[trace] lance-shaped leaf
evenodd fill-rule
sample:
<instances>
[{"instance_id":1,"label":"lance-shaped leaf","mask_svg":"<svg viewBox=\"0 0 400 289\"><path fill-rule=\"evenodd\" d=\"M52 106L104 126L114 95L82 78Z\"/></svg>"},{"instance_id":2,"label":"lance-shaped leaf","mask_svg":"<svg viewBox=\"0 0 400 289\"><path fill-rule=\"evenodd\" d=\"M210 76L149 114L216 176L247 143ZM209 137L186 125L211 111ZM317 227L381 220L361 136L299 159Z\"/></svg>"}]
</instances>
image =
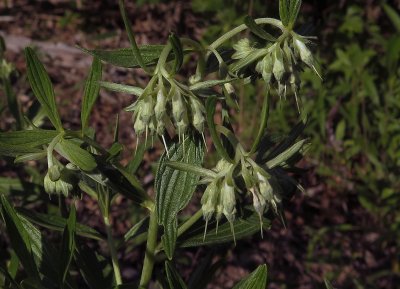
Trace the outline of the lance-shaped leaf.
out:
<instances>
[{"instance_id":1,"label":"lance-shaped leaf","mask_svg":"<svg viewBox=\"0 0 400 289\"><path fill-rule=\"evenodd\" d=\"M36 129L34 130L26 130L18 131L4 132L0 133L0 143L14 146L36 147L44 145L50 143L54 137L55 137L60 133L54 130L48 130Z\"/></svg>"},{"instance_id":2,"label":"lance-shaped leaf","mask_svg":"<svg viewBox=\"0 0 400 289\"><path fill-rule=\"evenodd\" d=\"M267 162L267 167L271 169L279 165L283 165L287 162L286 161L293 157L295 154L304 152L304 148L306 149L308 148L307 144L307 140L300 140L284 151L277 156Z\"/></svg>"},{"instance_id":3,"label":"lance-shaped leaf","mask_svg":"<svg viewBox=\"0 0 400 289\"><path fill-rule=\"evenodd\" d=\"M61 139L59 143L55 146L56 151L69 161L77 166L81 169L85 171L91 171L96 168L97 164L94 158L88 151L83 149L78 145L72 141L65 139Z\"/></svg>"},{"instance_id":4,"label":"lance-shaped leaf","mask_svg":"<svg viewBox=\"0 0 400 289\"><path fill-rule=\"evenodd\" d=\"M172 47L174 54L175 57L172 72L173 70L176 74L179 71L183 63L183 59L184 55L182 45L180 39L173 33L171 33L169 37L169 41Z\"/></svg>"},{"instance_id":5,"label":"lance-shaped leaf","mask_svg":"<svg viewBox=\"0 0 400 289\"><path fill-rule=\"evenodd\" d=\"M55 96L53 87L49 77L44 67L39 60L32 48L28 47L25 50L25 54L27 62L27 72L29 81L32 89L36 97L41 104L50 120L54 126L57 130L61 131L63 130L59 114L57 108L55 100Z\"/></svg>"},{"instance_id":6,"label":"lance-shaped leaf","mask_svg":"<svg viewBox=\"0 0 400 289\"><path fill-rule=\"evenodd\" d=\"M94 57L88 78L86 82L85 87L82 103L81 116L81 120L82 132L86 128L90 115L92 109L95 102L98 97L100 88L99 82L102 76L102 66L101 62L98 58Z\"/></svg>"},{"instance_id":7,"label":"lance-shaped leaf","mask_svg":"<svg viewBox=\"0 0 400 289\"><path fill-rule=\"evenodd\" d=\"M40 280L39 272L34 259L32 251L32 246L31 241L28 234L22 224L20 219L15 210L8 201L4 195L0 195L1 210L1 214L6 226L6 230L11 241L11 245L18 257L21 261L25 270L30 277L38 281Z\"/></svg>"},{"instance_id":8,"label":"lance-shaped leaf","mask_svg":"<svg viewBox=\"0 0 400 289\"><path fill-rule=\"evenodd\" d=\"M107 289L114 288L115 283L112 272L112 268L108 261L98 255L92 250L88 247L81 246L77 246L75 251L74 258L76 264L82 274L84 279L91 289Z\"/></svg>"},{"instance_id":9,"label":"lance-shaped leaf","mask_svg":"<svg viewBox=\"0 0 400 289\"><path fill-rule=\"evenodd\" d=\"M27 209L19 208L17 210L19 214L23 216L33 223L51 230L59 231L63 231L67 223L66 219L59 216L55 215L44 214L26 210ZM78 223L76 225L76 234L80 236L90 238L96 240L103 240L104 236L94 229L88 226Z\"/></svg>"},{"instance_id":10,"label":"lance-shaped leaf","mask_svg":"<svg viewBox=\"0 0 400 289\"><path fill-rule=\"evenodd\" d=\"M184 208L190 200L198 182L199 176L193 173L174 169L165 163L170 160L188 163L195 165L201 165L204 154L204 148L200 138L196 137L189 137L181 143L174 143L169 149L169 153L164 152L161 158L155 179L156 200L156 204L158 216L158 223L164 227L164 234L162 238L164 249L167 257L171 259L174 252L177 235L177 213Z\"/></svg>"},{"instance_id":11,"label":"lance-shaped leaf","mask_svg":"<svg viewBox=\"0 0 400 289\"><path fill-rule=\"evenodd\" d=\"M59 270L60 276L59 283L61 288L64 288L64 285L74 253L76 246L75 236L76 230L76 210L74 205L72 205L66 225L63 234L61 251L60 262L60 272Z\"/></svg>"},{"instance_id":12,"label":"lance-shaped leaf","mask_svg":"<svg viewBox=\"0 0 400 289\"><path fill-rule=\"evenodd\" d=\"M215 123L214 122L214 115L216 107L216 98L214 97L209 97L206 102L206 110L207 116L206 114L208 129L209 127L210 132L214 145L220 156L221 156L226 160L230 162L233 162L228 153L224 147L221 141L221 139L217 132Z\"/></svg>"},{"instance_id":13,"label":"lance-shaped leaf","mask_svg":"<svg viewBox=\"0 0 400 289\"><path fill-rule=\"evenodd\" d=\"M205 228L205 223L203 220L199 220L187 231L179 237L177 243L179 247L192 247L217 244L233 242L234 240L231 224L225 220L219 222L217 234L216 229L217 223L214 219L208 222L206 234L204 236ZM260 232L261 228L259 215L255 212L253 210L245 209L242 216L238 216L236 220L232 224L236 240L242 239L244 238ZM270 228L270 220L263 218L263 230Z\"/></svg>"},{"instance_id":14,"label":"lance-shaped leaf","mask_svg":"<svg viewBox=\"0 0 400 289\"><path fill-rule=\"evenodd\" d=\"M244 22L245 24L251 31L253 33L259 37L263 39L268 41L275 42L276 40L277 39L263 29L258 25L256 23L252 17L248 15L247 17L246 15Z\"/></svg>"},{"instance_id":15,"label":"lance-shaped leaf","mask_svg":"<svg viewBox=\"0 0 400 289\"><path fill-rule=\"evenodd\" d=\"M8 271L1 266L0 267L0 276L3 276L6 283L3 285L6 285L5 288L16 289L21 289L20 285L19 285L9 273ZM0 279L0 286L2 286L1 281Z\"/></svg>"},{"instance_id":16,"label":"lance-shaped leaf","mask_svg":"<svg viewBox=\"0 0 400 289\"><path fill-rule=\"evenodd\" d=\"M142 95L143 91L143 89L142 88L128 85L119 84L110 82L100 81L99 83L101 87L102 87L111 91L126 93L136 95L134 96L138 96Z\"/></svg>"},{"instance_id":17,"label":"lance-shaped leaf","mask_svg":"<svg viewBox=\"0 0 400 289\"><path fill-rule=\"evenodd\" d=\"M189 89L193 91L205 89L231 82L237 79L233 78L232 79L216 80L208 80L203 82L199 82L194 84L189 87Z\"/></svg>"},{"instance_id":18,"label":"lance-shaped leaf","mask_svg":"<svg viewBox=\"0 0 400 289\"><path fill-rule=\"evenodd\" d=\"M217 175L214 171L203 168L200 166L187 163L180 162L174 161L168 161L167 160L166 165L174 169L193 173L203 177L208 177L215 178Z\"/></svg>"},{"instance_id":19,"label":"lance-shaped leaf","mask_svg":"<svg viewBox=\"0 0 400 289\"><path fill-rule=\"evenodd\" d=\"M58 285L57 260L57 255L56 250L51 243L46 240L41 232L31 223L24 217L22 215L18 214L22 224L29 237L35 261L38 269L41 274L46 277L48 281L52 283L56 286Z\"/></svg>"},{"instance_id":20,"label":"lance-shaped leaf","mask_svg":"<svg viewBox=\"0 0 400 289\"><path fill-rule=\"evenodd\" d=\"M289 1L291 0L279 0L279 10L280 18L284 26L288 26L289 20Z\"/></svg>"},{"instance_id":21,"label":"lance-shaped leaf","mask_svg":"<svg viewBox=\"0 0 400 289\"><path fill-rule=\"evenodd\" d=\"M260 266L248 276L233 287L233 289L265 289L267 286L267 268L265 264Z\"/></svg>"},{"instance_id":22,"label":"lance-shaped leaf","mask_svg":"<svg viewBox=\"0 0 400 289\"><path fill-rule=\"evenodd\" d=\"M289 20L289 25L293 26L295 24L297 17L299 13L302 2L301 0L292 0L290 1L289 12L289 17L288 22Z\"/></svg>"},{"instance_id":23,"label":"lance-shaped leaf","mask_svg":"<svg viewBox=\"0 0 400 289\"><path fill-rule=\"evenodd\" d=\"M7 144L0 142L0 156L4 156L15 157L22 154L37 153L41 152L41 150L36 148L29 147L22 145L13 145Z\"/></svg>"},{"instance_id":24,"label":"lance-shaped leaf","mask_svg":"<svg viewBox=\"0 0 400 289\"><path fill-rule=\"evenodd\" d=\"M89 50L82 48L81 49L85 52L101 60L119 67L134 68L140 67L139 63L135 57L133 56L131 48L127 48L112 50ZM156 64L159 57L165 45L144 45L139 47L139 50L145 65L147 66Z\"/></svg>"},{"instance_id":25,"label":"lance-shaped leaf","mask_svg":"<svg viewBox=\"0 0 400 289\"><path fill-rule=\"evenodd\" d=\"M172 263L173 262L167 261L165 263L165 271L167 278L167 280L169 287L167 288L172 289L187 289L187 285L184 282L176 269Z\"/></svg>"}]
</instances>

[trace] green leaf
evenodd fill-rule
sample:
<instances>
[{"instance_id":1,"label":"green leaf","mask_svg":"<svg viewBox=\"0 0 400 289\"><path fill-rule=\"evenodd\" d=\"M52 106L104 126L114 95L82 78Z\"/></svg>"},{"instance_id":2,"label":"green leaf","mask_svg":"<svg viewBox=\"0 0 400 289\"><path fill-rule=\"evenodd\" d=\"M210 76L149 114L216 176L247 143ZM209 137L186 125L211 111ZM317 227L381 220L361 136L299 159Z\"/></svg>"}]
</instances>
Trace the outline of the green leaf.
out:
<instances>
[{"instance_id":1,"label":"green leaf","mask_svg":"<svg viewBox=\"0 0 400 289\"><path fill-rule=\"evenodd\" d=\"M137 170L142 162L144 155L144 154L148 147L148 142L140 142L136 148L135 149L134 155L132 159L129 162L126 168L127 170L130 174L134 175Z\"/></svg>"},{"instance_id":2,"label":"green leaf","mask_svg":"<svg viewBox=\"0 0 400 289\"><path fill-rule=\"evenodd\" d=\"M257 25L252 17L248 15L248 16L245 17L244 22L244 23L251 31L253 33L262 39L273 42L277 41L275 40L277 39L263 29L258 25Z\"/></svg>"},{"instance_id":3,"label":"green leaf","mask_svg":"<svg viewBox=\"0 0 400 289\"><path fill-rule=\"evenodd\" d=\"M134 238L140 234L147 231L149 224L149 217L147 216L138 222L130 229L128 231L124 236L124 241L126 242Z\"/></svg>"},{"instance_id":4,"label":"green leaf","mask_svg":"<svg viewBox=\"0 0 400 289\"><path fill-rule=\"evenodd\" d=\"M211 170L205 169L200 166L194 165L187 163L172 161L168 161L167 160L166 165L176 170L179 170L193 173L194 174L205 177L209 177L214 178L217 174Z\"/></svg>"},{"instance_id":5,"label":"green leaf","mask_svg":"<svg viewBox=\"0 0 400 289\"><path fill-rule=\"evenodd\" d=\"M47 157L47 152L48 151L44 150L43 151L35 153L28 153L20 155L19 156L15 158L14 163L19 163L29 161L34 161L42 159Z\"/></svg>"},{"instance_id":6,"label":"green leaf","mask_svg":"<svg viewBox=\"0 0 400 289\"><path fill-rule=\"evenodd\" d=\"M74 258L76 264L82 274L84 279L91 289L107 289L111 288L115 285L112 272L112 269L108 261L101 257L97 255L95 251L88 247L83 247L77 246L75 251Z\"/></svg>"},{"instance_id":7,"label":"green leaf","mask_svg":"<svg viewBox=\"0 0 400 289\"><path fill-rule=\"evenodd\" d=\"M328 279L324 279L324 284L325 282L326 289L334 289L334 288Z\"/></svg>"},{"instance_id":8,"label":"green leaf","mask_svg":"<svg viewBox=\"0 0 400 289\"><path fill-rule=\"evenodd\" d=\"M0 143L15 146L20 146L31 147L31 148L40 146L45 145L51 142L53 138L57 136L60 133L54 130L48 130L37 129L33 130L26 130L18 131L4 132L0 133Z\"/></svg>"},{"instance_id":9,"label":"green leaf","mask_svg":"<svg viewBox=\"0 0 400 289\"><path fill-rule=\"evenodd\" d=\"M61 131L63 130L59 114L57 108L55 100L55 96L53 87L49 77L44 67L39 60L32 48L28 47L24 49L27 62L27 72L29 81L33 91L36 97L41 104L50 120L54 126L57 130Z\"/></svg>"},{"instance_id":10,"label":"green leaf","mask_svg":"<svg viewBox=\"0 0 400 289\"><path fill-rule=\"evenodd\" d=\"M187 289L187 287L176 269L170 261L166 261L165 264L165 270L169 287L171 289Z\"/></svg>"},{"instance_id":11,"label":"green leaf","mask_svg":"<svg viewBox=\"0 0 400 289\"><path fill-rule=\"evenodd\" d=\"M232 162L232 160L222 144L221 139L217 132L215 123L214 122L214 117L216 105L216 98L214 97L209 97L206 102L207 123L213 142L216 149L221 157L230 162Z\"/></svg>"},{"instance_id":12,"label":"green leaf","mask_svg":"<svg viewBox=\"0 0 400 289\"><path fill-rule=\"evenodd\" d=\"M169 41L172 47L174 54L175 57L172 72L173 70L176 74L179 71L183 63L183 59L184 55L182 45L180 39L173 33L171 33L169 37Z\"/></svg>"},{"instance_id":13,"label":"green leaf","mask_svg":"<svg viewBox=\"0 0 400 289\"><path fill-rule=\"evenodd\" d=\"M146 65L140 51L135 39L134 34L132 29L132 25L127 14L124 2L124 0L120 0L118 1L121 15L127 32L129 41L131 45L131 48L132 56L134 56L141 68L147 72Z\"/></svg>"},{"instance_id":14,"label":"green leaf","mask_svg":"<svg viewBox=\"0 0 400 289\"><path fill-rule=\"evenodd\" d=\"M167 257L171 259L174 252L177 235L177 213L184 208L190 200L199 180L199 176L195 174L174 169L166 165L167 160L177 161L197 165L202 165L204 154L204 149L200 137L189 137L180 144L174 143L169 149L169 153L164 152L161 157L155 179L156 201L156 205L158 217L158 223L164 227L164 233L162 240Z\"/></svg>"},{"instance_id":15,"label":"green leaf","mask_svg":"<svg viewBox=\"0 0 400 289\"><path fill-rule=\"evenodd\" d=\"M295 23L297 19L297 17L299 13L302 3L302 1L300 0L290 0L289 15L289 20L288 18L289 25L293 26Z\"/></svg>"},{"instance_id":16,"label":"green leaf","mask_svg":"<svg viewBox=\"0 0 400 289\"><path fill-rule=\"evenodd\" d=\"M38 270L33 256L32 249L31 241L28 234L22 224L20 219L15 210L8 201L4 195L0 195L1 210L1 214L6 226L6 230L10 239L10 243L21 262L24 268L28 275L38 281L40 280Z\"/></svg>"},{"instance_id":17,"label":"green leaf","mask_svg":"<svg viewBox=\"0 0 400 289\"><path fill-rule=\"evenodd\" d=\"M0 155L3 156L15 157L22 154L37 153L41 152L41 150L36 148L29 147L22 145L13 145L7 144L0 142Z\"/></svg>"},{"instance_id":18,"label":"green leaf","mask_svg":"<svg viewBox=\"0 0 400 289\"><path fill-rule=\"evenodd\" d=\"M296 154L304 151L303 148L307 145L308 141L306 140L300 140L289 148L277 156L267 162L267 167L271 169L277 166L284 164L285 162Z\"/></svg>"},{"instance_id":19,"label":"green leaf","mask_svg":"<svg viewBox=\"0 0 400 289\"><path fill-rule=\"evenodd\" d=\"M237 80L233 78L232 79L216 80L209 80L201 82L196 83L190 86L189 89L193 91L210 88L215 86L220 85L234 81L235 80Z\"/></svg>"},{"instance_id":20,"label":"green leaf","mask_svg":"<svg viewBox=\"0 0 400 289\"><path fill-rule=\"evenodd\" d=\"M8 272L8 271L1 266L0 267L0 275L2 275L9 284L10 287L6 287L4 288L17 289L21 289L21 288L17 282L14 279ZM1 282L0 284L1 286Z\"/></svg>"},{"instance_id":21,"label":"green leaf","mask_svg":"<svg viewBox=\"0 0 400 289\"><path fill-rule=\"evenodd\" d=\"M80 48L85 52L106 62L116 66L128 68L135 68L140 67L139 63L132 53L132 48L127 48L112 50L88 50ZM156 64L161 53L165 45L143 45L138 48L143 59L145 65L148 66Z\"/></svg>"},{"instance_id":22,"label":"green leaf","mask_svg":"<svg viewBox=\"0 0 400 289\"><path fill-rule=\"evenodd\" d=\"M112 91L125 93L132 94L137 96L141 96L143 92L143 89L139 87L132 86L114 83L111 82L99 81L100 86L107 89Z\"/></svg>"},{"instance_id":23,"label":"green leaf","mask_svg":"<svg viewBox=\"0 0 400 289\"><path fill-rule=\"evenodd\" d=\"M233 287L233 289L265 289L267 286L267 268L265 264L260 266L248 276Z\"/></svg>"},{"instance_id":24,"label":"green leaf","mask_svg":"<svg viewBox=\"0 0 400 289\"><path fill-rule=\"evenodd\" d=\"M287 3L291 0L279 0L279 10L280 18L284 26L288 26L289 20L289 3Z\"/></svg>"},{"instance_id":25,"label":"green leaf","mask_svg":"<svg viewBox=\"0 0 400 289\"><path fill-rule=\"evenodd\" d=\"M65 139L61 139L59 143L55 146L56 151L69 161L77 166L81 169L85 171L91 171L95 169L97 165L95 160L93 156L87 151L83 149L78 145L72 141Z\"/></svg>"},{"instance_id":26,"label":"green leaf","mask_svg":"<svg viewBox=\"0 0 400 289\"><path fill-rule=\"evenodd\" d=\"M385 12L398 32L400 33L400 15L390 6L384 3L383 6L383 10L384 8Z\"/></svg>"},{"instance_id":27,"label":"green leaf","mask_svg":"<svg viewBox=\"0 0 400 289\"><path fill-rule=\"evenodd\" d=\"M59 231L63 231L67 223L66 219L56 215L52 215L39 213L27 210L22 208L17 208L18 213L26 218L30 221L38 225L52 230ZM96 240L104 240L103 235L96 230L88 226L78 223L76 225L76 234L80 236L90 238Z\"/></svg>"},{"instance_id":28,"label":"green leaf","mask_svg":"<svg viewBox=\"0 0 400 289\"><path fill-rule=\"evenodd\" d=\"M231 242L234 240L230 224L225 220L218 224L218 230L216 234L216 222L214 219L208 223L207 232L204 239L205 223L203 220L199 220L187 231L179 237L177 243L179 247L193 247L218 244ZM233 223L233 226L236 240L242 239L261 231L259 215L252 210L245 209L243 215L238 217ZM263 218L263 229L268 229L270 226L270 220Z\"/></svg>"},{"instance_id":29,"label":"green leaf","mask_svg":"<svg viewBox=\"0 0 400 289\"><path fill-rule=\"evenodd\" d=\"M94 57L88 78L85 85L84 96L83 94L81 113L81 121L82 131L84 131L87 126L88 121L91 113L92 108L98 97L100 88L99 82L102 76L102 66L101 62L98 58Z\"/></svg>"},{"instance_id":30,"label":"green leaf","mask_svg":"<svg viewBox=\"0 0 400 289\"><path fill-rule=\"evenodd\" d=\"M74 253L76 246L75 236L76 228L76 210L74 205L72 204L68 219L66 225L64 229L62 241L60 261L60 278L59 283L61 288L64 288L64 285Z\"/></svg>"},{"instance_id":31,"label":"green leaf","mask_svg":"<svg viewBox=\"0 0 400 289\"><path fill-rule=\"evenodd\" d=\"M51 243L47 242L42 233L31 223L25 218L21 215L18 214L22 224L29 237L32 248L32 252L38 269L41 274L47 278L56 286L58 285L58 280L57 265L58 261L56 261L57 256L57 252Z\"/></svg>"}]
</instances>

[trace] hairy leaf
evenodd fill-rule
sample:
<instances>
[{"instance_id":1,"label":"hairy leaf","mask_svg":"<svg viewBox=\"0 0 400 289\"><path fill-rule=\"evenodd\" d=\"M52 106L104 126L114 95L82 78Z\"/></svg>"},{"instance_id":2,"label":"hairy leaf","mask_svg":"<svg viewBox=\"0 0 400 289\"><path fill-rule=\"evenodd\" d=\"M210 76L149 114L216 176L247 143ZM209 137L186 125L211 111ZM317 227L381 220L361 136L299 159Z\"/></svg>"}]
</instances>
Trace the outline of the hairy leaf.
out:
<instances>
[{"instance_id":1,"label":"hairy leaf","mask_svg":"<svg viewBox=\"0 0 400 289\"><path fill-rule=\"evenodd\" d=\"M59 216L55 215L44 214L26 210L22 208L17 208L18 213L26 218L30 221L38 225L52 230L59 231L63 231L67 223L67 220ZM80 236L90 238L96 240L102 240L104 239L103 235L96 230L88 226L78 223L76 225L76 234Z\"/></svg>"},{"instance_id":2,"label":"hairy leaf","mask_svg":"<svg viewBox=\"0 0 400 289\"><path fill-rule=\"evenodd\" d=\"M167 261L165 263L165 270L169 287L169 289L187 289L187 287L176 269L172 263L173 262Z\"/></svg>"},{"instance_id":3,"label":"hairy leaf","mask_svg":"<svg viewBox=\"0 0 400 289\"><path fill-rule=\"evenodd\" d=\"M25 270L28 274L28 275L36 280L40 280L38 270L33 256L32 249L31 241L28 234L22 224L20 219L15 210L8 201L4 195L0 195L1 210L1 214L6 226L6 229L11 242L11 244L18 257L21 261Z\"/></svg>"},{"instance_id":4,"label":"hairy leaf","mask_svg":"<svg viewBox=\"0 0 400 289\"><path fill-rule=\"evenodd\" d=\"M225 220L219 223L217 234L216 231L216 222L214 219L208 223L207 232L204 239L205 226L205 222L202 219L194 224L191 228L179 237L177 242L179 247L193 247L205 245L210 245L231 242L234 240L230 224ZM259 215L252 210L245 210L242 216L238 217L233 223L233 226L236 240L250 236L261 231ZM263 218L263 229L268 229L270 226L270 220Z\"/></svg>"},{"instance_id":5,"label":"hairy leaf","mask_svg":"<svg viewBox=\"0 0 400 289\"><path fill-rule=\"evenodd\" d=\"M132 53L132 48L127 48L112 50L89 50L82 48L81 49L85 52L93 56L98 58L103 61L107 62L116 66L129 68L132 67L140 67L139 63ZM146 66L157 64L156 63L165 45L144 45L139 47L139 50L142 57Z\"/></svg>"},{"instance_id":6,"label":"hairy leaf","mask_svg":"<svg viewBox=\"0 0 400 289\"><path fill-rule=\"evenodd\" d=\"M266 265L261 265L254 271L248 276L233 287L233 289L265 289L267 285L267 269Z\"/></svg>"},{"instance_id":7,"label":"hairy leaf","mask_svg":"<svg viewBox=\"0 0 400 289\"><path fill-rule=\"evenodd\" d=\"M263 29L258 25L257 25L252 17L248 15L247 17L246 15L244 22L245 24L251 31L253 33L259 37L263 39L269 41L274 42L276 41L275 37L274 37Z\"/></svg>"},{"instance_id":8,"label":"hairy leaf","mask_svg":"<svg viewBox=\"0 0 400 289\"><path fill-rule=\"evenodd\" d=\"M41 104L50 120L54 126L58 131L63 130L59 114L57 108L55 100L55 96L53 87L49 77L44 67L36 55L33 49L29 47L25 48L25 53L27 64L27 72L29 81L32 89L36 97Z\"/></svg>"},{"instance_id":9,"label":"hairy leaf","mask_svg":"<svg viewBox=\"0 0 400 289\"><path fill-rule=\"evenodd\" d=\"M86 82L82 103L81 116L81 120L82 132L86 128L90 115L92 109L95 102L98 97L100 88L99 82L102 76L102 66L101 62L98 58L94 57L88 78Z\"/></svg>"},{"instance_id":10,"label":"hairy leaf","mask_svg":"<svg viewBox=\"0 0 400 289\"><path fill-rule=\"evenodd\" d=\"M65 139L61 139L59 143L55 146L56 151L69 161L77 166L81 169L85 171L91 171L96 168L97 164L94 158L88 151L83 149L78 145L72 141Z\"/></svg>"},{"instance_id":11,"label":"hairy leaf","mask_svg":"<svg viewBox=\"0 0 400 289\"><path fill-rule=\"evenodd\" d=\"M71 208L67 222L64 229L62 240L61 252L60 261L60 278L59 283L62 289L64 284L66 279L76 246L75 236L76 228L76 210L74 205L71 205Z\"/></svg>"},{"instance_id":12,"label":"hairy leaf","mask_svg":"<svg viewBox=\"0 0 400 289\"><path fill-rule=\"evenodd\" d=\"M194 165L201 165L204 154L204 148L200 138L196 137L189 137L180 144L174 143L169 149L169 153L165 152L161 157L156 176L155 178L156 204L158 216L158 223L164 227L164 234L162 238L164 249L168 258L172 258L174 252L177 235L177 213L184 208L191 198L199 179L198 175L188 172L176 170L165 163L170 160L193 164Z\"/></svg>"}]
</instances>

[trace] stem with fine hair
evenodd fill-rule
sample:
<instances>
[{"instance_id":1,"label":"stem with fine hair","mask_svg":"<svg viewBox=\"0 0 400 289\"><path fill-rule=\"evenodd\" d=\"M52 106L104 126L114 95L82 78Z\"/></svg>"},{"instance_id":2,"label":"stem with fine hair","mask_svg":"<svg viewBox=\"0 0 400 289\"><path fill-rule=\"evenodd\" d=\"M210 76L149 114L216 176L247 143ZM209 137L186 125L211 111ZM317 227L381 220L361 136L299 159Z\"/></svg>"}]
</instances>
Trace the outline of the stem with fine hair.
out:
<instances>
[{"instance_id":1,"label":"stem with fine hair","mask_svg":"<svg viewBox=\"0 0 400 289\"><path fill-rule=\"evenodd\" d=\"M155 258L155 251L157 243L157 234L158 230L157 215L155 208L150 211L150 216L148 233L147 240L145 255L142 271L139 287L139 289L144 289L148 288L149 283L151 279L154 266Z\"/></svg>"},{"instance_id":2,"label":"stem with fine hair","mask_svg":"<svg viewBox=\"0 0 400 289\"><path fill-rule=\"evenodd\" d=\"M119 266L117 254L112 233L111 225L110 224L108 216L104 216L103 219L105 224L107 236L107 240L111 256L112 263L116 284L118 285L122 284L122 280Z\"/></svg>"}]
</instances>

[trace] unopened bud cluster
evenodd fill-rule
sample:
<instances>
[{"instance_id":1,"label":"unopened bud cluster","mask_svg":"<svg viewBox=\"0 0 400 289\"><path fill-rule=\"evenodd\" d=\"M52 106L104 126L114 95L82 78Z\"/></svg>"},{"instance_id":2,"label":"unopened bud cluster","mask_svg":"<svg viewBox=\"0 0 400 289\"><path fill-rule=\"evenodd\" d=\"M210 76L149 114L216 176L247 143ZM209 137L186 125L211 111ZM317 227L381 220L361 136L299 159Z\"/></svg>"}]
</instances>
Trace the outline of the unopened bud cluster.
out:
<instances>
[{"instance_id":1,"label":"unopened bud cluster","mask_svg":"<svg viewBox=\"0 0 400 289\"><path fill-rule=\"evenodd\" d=\"M67 168L56 165L52 165L54 166L50 167L44 179L44 189L49 195L54 194L58 195L62 194L66 197L75 190L76 182L76 177L73 171Z\"/></svg>"},{"instance_id":2,"label":"unopened bud cluster","mask_svg":"<svg viewBox=\"0 0 400 289\"><path fill-rule=\"evenodd\" d=\"M236 206L235 185L232 176L234 165L222 159L213 170L216 174L215 178L211 180L206 189L201 200L203 215L206 223L215 215L218 223L223 214L231 224L235 219L236 211ZM254 209L259 216L261 221L265 212L271 208L276 215L278 212L278 207L281 202L281 198L278 185L273 176L269 175L266 171L253 162L248 162L244 159L245 164L242 167L242 172L240 173L244 179L246 186L246 191L251 194Z\"/></svg>"},{"instance_id":3,"label":"unopened bud cluster","mask_svg":"<svg viewBox=\"0 0 400 289\"><path fill-rule=\"evenodd\" d=\"M236 206L235 189L233 184L233 180L229 180L226 176L229 171L233 168L232 164L224 160L220 160L214 170L217 174L217 178L213 179L207 187L203 195L201 200L202 208L204 218L207 222L215 215L218 223L221 218L223 214L231 224L234 221L236 212Z\"/></svg>"},{"instance_id":4,"label":"unopened bud cluster","mask_svg":"<svg viewBox=\"0 0 400 289\"><path fill-rule=\"evenodd\" d=\"M154 81L150 81L148 85L133 108L134 116L133 115L134 129L137 135L141 135L144 133L152 135L164 135L167 123L173 123L176 130L179 135L184 135L188 130L190 126L194 127L199 133L203 133L204 129L205 117L204 118L205 110L204 106L200 101L193 93L178 83L173 79L167 79L163 77L159 77L159 81L156 85ZM167 85L163 84L167 81Z\"/></svg>"},{"instance_id":5,"label":"unopened bud cluster","mask_svg":"<svg viewBox=\"0 0 400 289\"><path fill-rule=\"evenodd\" d=\"M233 46L235 52L232 56L232 58L243 63L241 68L256 62L256 71L260 73L266 84L271 85L275 79L278 87L279 96L285 96L287 91L287 87L290 87L297 99L297 95L300 85L299 73L305 65L310 67L318 74L315 65L315 61L313 56L306 44L308 40L292 31L282 38L280 38L274 43L270 43L265 47L261 48L257 48L246 38L241 40Z\"/></svg>"}]
</instances>

